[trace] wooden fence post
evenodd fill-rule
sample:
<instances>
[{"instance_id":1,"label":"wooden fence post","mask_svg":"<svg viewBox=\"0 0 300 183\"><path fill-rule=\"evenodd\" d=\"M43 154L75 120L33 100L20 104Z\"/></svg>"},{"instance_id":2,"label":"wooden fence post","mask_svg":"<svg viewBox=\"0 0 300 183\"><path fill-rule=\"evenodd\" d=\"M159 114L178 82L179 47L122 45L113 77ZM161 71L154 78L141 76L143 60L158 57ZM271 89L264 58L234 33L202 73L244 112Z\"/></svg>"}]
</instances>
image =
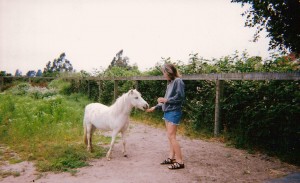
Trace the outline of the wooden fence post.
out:
<instances>
[{"instance_id":1,"label":"wooden fence post","mask_svg":"<svg viewBox=\"0 0 300 183\"><path fill-rule=\"evenodd\" d=\"M76 89L77 89L77 92L80 92L80 89L83 82L82 82L82 79L79 79L79 77L76 82ZM79 86L77 87L77 86ZM78 85L77 84L78 84ZM84 92L84 91L83 91Z\"/></svg>"},{"instance_id":2,"label":"wooden fence post","mask_svg":"<svg viewBox=\"0 0 300 183\"><path fill-rule=\"evenodd\" d=\"M117 98L118 94L118 80L114 80L114 102Z\"/></svg>"},{"instance_id":3,"label":"wooden fence post","mask_svg":"<svg viewBox=\"0 0 300 183\"><path fill-rule=\"evenodd\" d=\"M216 90L215 107L215 113L214 130L214 135L215 137L219 135L220 131L220 103L222 95L223 89L223 81L218 79L216 81Z\"/></svg>"},{"instance_id":4,"label":"wooden fence post","mask_svg":"<svg viewBox=\"0 0 300 183\"><path fill-rule=\"evenodd\" d=\"M88 88L88 96L90 99L90 82L91 81L87 80Z\"/></svg>"},{"instance_id":5,"label":"wooden fence post","mask_svg":"<svg viewBox=\"0 0 300 183\"><path fill-rule=\"evenodd\" d=\"M101 82L102 84L101 80L99 80L98 85L99 94L98 98L98 102L100 102L101 98L101 92L102 94L101 86Z\"/></svg>"},{"instance_id":6,"label":"wooden fence post","mask_svg":"<svg viewBox=\"0 0 300 183\"><path fill-rule=\"evenodd\" d=\"M0 92L2 92L4 85L4 78L2 77L0 77Z\"/></svg>"},{"instance_id":7,"label":"wooden fence post","mask_svg":"<svg viewBox=\"0 0 300 183\"><path fill-rule=\"evenodd\" d=\"M135 89L138 90L138 85L139 81L137 80L135 80Z\"/></svg>"}]
</instances>

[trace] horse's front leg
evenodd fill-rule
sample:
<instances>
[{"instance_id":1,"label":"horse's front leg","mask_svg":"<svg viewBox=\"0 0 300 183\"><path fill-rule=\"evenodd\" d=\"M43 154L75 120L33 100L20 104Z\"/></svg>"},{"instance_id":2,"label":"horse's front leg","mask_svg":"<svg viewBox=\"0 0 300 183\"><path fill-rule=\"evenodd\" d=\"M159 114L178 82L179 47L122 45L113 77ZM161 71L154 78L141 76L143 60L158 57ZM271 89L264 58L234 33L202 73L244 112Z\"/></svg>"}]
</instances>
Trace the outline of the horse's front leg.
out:
<instances>
[{"instance_id":1,"label":"horse's front leg","mask_svg":"<svg viewBox=\"0 0 300 183\"><path fill-rule=\"evenodd\" d=\"M125 158L126 156L127 158L126 147L126 138L125 140L126 134L126 130L122 131L121 132L123 146L123 150L122 152Z\"/></svg>"},{"instance_id":2,"label":"horse's front leg","mask_svg":"<svg viewBox=\"0 0 300 183\"><path fill-rule=\"evenodd\" d=\"M123 146L123 152L122 150L124 157L127 157L126 148L126 136L127 132L126 134L129 124L129 118L121 130L121 134Z\"/></svg>"},{"instance_id":3,"label":"horse's front leg","mask_svg":"<svg viewBox=\"0 0 300 183\"><path fill-rule=\"evenodd\" d=\"M116 137L118 133L118 131L113 131L112 134L112 138L111 142L110 147L106 155L107 160L111 160L111 156L113 147L115 142Z\"/></svg>"}]
</instances>

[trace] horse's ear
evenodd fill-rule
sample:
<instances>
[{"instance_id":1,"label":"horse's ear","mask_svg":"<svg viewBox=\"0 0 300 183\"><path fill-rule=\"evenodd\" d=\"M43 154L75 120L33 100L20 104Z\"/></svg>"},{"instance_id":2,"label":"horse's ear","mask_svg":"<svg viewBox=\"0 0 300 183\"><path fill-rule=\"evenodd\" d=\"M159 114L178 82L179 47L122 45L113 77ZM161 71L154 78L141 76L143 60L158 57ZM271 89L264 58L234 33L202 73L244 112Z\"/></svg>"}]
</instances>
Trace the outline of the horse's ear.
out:
<instances>
[{"instance_id":1,"label":"horse's ear","mask_svg":"<svg viewBox=\"0 0 300 183\"><path fill-rule=\"evenodd\" d=\"M133 90L132 88L129 92L129 94L133 94Z\"/></svg>"}]
</instances>

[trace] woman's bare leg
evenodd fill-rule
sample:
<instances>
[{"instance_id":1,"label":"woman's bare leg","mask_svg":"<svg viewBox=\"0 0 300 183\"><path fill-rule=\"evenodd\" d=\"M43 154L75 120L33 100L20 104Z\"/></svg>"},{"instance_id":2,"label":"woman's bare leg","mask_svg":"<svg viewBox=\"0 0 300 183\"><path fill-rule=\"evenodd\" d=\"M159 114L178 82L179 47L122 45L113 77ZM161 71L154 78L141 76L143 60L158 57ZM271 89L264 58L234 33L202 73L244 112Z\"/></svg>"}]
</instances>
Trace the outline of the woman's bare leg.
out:
<instances>
[{"instance_id":1,"label":"woman's bare leg","mask_svg":"<svg viewBox=\"0 0 300 183\"><path fill-rule=\"evenodd\" d=\"M167 133L168 138L169 142L169 158L171 159L175 159L175 152L173 148L173 146L171 140L169 136L168 127L168 123L170 122L165 121L165 122Z\"/></svg>"},{"instance_id":2,"label":"woman's bare leg","mask_svg":"<svg viewBox=\"0 0 300 183\"><path fill-rule=\"evenodd\" d=\"M177 140L176 139L177 125L171 124L173 123L166 122L168 138L169 138L169 141L171 145L170 151L170 155L174 154L176 158L176 161L179 163L183 163L183 160L180 146Z\"/></svg>"}]
</instances>

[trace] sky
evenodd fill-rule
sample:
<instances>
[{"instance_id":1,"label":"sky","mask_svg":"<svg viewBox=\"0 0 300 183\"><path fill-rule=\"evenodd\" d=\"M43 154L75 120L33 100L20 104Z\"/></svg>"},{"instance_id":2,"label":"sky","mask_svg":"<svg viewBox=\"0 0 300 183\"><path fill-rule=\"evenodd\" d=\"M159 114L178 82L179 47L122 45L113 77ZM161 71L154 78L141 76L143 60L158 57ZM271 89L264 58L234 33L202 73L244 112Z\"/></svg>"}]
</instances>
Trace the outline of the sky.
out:
<instances>
[{"instance_id":1,"label":"sky","mask_svg":"<svg viewBox=\"0 0 300 183\"><path fill-rule=\"evenodd\" d=\"M129 64L138 66L141 71L145 71L152 67L163 58L170 57L172 61L181 61L187 65L190 54L197 53L202 57L207 59L218 58L233 54L237 50L240 54L245 50L252 56L260 56L264 59L269 57L268 45L269 39L263 34L258 42L251 42L256 29L244 27L245 18L240 15L247 9L240 4L232 3L228 0L0 0L0 70L14 74L17 69L21 70L24 75L30 70L44 69L48 61L52 61L64 52L76 71L84 70L90 72L107 68L111 62L116 53L123 49L123 56L129 57Z\"/></svg>"}]
</instances>

